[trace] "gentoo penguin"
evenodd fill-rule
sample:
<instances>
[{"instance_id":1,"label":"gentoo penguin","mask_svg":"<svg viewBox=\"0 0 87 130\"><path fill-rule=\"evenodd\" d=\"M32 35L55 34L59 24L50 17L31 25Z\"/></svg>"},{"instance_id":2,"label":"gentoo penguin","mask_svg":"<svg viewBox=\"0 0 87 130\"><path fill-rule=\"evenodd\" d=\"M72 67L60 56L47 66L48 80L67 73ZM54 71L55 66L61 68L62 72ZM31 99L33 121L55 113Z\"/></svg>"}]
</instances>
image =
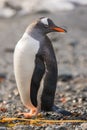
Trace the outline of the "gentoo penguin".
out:
<instances>
[{"instance_id":1,"label":"gentoo penguin","mask_svg":"<svg viewBox=\"0 0 87 130\"><path fill-rule=\"evenodd\" d=\"M66 32L66 30L55 25L51 19L44 17L43 17L30 24L28 27L22 37L18 42L15 48L14 55L14 71L17 85L21 100L26 107L30 110L29 113L24 113L24 116L27 117L31 117L37 115L38 111L37 98L38 91L40 87L40 84L44 76L43 89L41 97L41 111L55 111L63 114L64 115L68 115L71 113L69 112L61 109L54 105L54 99L57 81L57 63L54 51L51 42L46 34L50 33L51 32Z\"/></svg>"}]
</instances>

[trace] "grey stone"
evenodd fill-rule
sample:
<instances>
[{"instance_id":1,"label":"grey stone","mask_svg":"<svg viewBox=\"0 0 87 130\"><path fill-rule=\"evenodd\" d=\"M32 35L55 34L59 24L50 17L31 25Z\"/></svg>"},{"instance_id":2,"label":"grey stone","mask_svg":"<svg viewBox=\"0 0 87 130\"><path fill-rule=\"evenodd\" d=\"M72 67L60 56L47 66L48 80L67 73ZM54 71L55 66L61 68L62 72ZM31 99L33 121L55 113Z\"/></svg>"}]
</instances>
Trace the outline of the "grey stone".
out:
<instances>
[{"instance_id":1,"label":"grey stone","mask_svg":"<svg viewBox=\"0 0 87 130\"><path fill-rule=\"evenodd\" d=\"M53 128L49 126L44 130L53 130Z\"/></svg>"},{"instance_id":2,"label":"grey stone","mask_svg":"<svg viewBox=\"0 0 87 130\"><path fill-rule=\"evenodd\" d=\"M16 126L12 129L15 130L32 130L32 127L24 125L17 125L19 126Z\"/></svg>"},{"instance_id":3,"label":"grey stone","mask_svg":"<svg viewBox=\"0 0 87 130\"><path fill-rule=\"evenodd\" d=\"M82 130L81 126L76 126L75 130Z\"/></svg>"},{"instance_id":4,"label":"grey stone","mask_svg":"<svg viewBox=\"0 0 87 130\"><path fill-rule=\"evenodd\" d=\"M67 128L63 126L58 126L60 127L56 127L55 130L69 130Z\"/></svg>"},{"instance_id":5,"label":"grey stone","mask_svg":"<svg viewBox=\"0 0 87 130\"><path fill-rule=\"evenodd\" d=\"M0 130L7 130L7 128L5 127L0 127Z\"/></svg>"},{"instance_id":6,"label":"grey stone","mask_svg":"<svg viewBox=\"0 0 87 130\"><path fill-rule=\"evenodd\" d=\"M82 130L87 130L87 123L82 123L81 126Z\"/></svg>"}]
</instances>

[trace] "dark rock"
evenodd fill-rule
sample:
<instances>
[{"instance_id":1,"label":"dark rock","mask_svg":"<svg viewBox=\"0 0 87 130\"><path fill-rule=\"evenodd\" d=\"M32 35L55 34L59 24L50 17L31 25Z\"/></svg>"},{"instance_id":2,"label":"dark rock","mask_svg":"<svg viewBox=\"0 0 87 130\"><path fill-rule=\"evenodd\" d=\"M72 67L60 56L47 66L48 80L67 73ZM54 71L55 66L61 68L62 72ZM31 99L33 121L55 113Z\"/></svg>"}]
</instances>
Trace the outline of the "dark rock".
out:
<instances>
[{"instance_id":1,"label":"dark rock","mask_svg":"<svg viewBox=\"0 0 87 130\"><path fill-rule=\"evenodd\" d=\"M59 81L67 82L68 81L73 80L73 75L67 74L62 74L64 75L59 75L58 78Z\"/></svg>"},{"instance_id":2,"label":"dark rock","mask_svg":"<svg viewBox=\"0 0 87 130\"><path fill-rule=\"evenodd\" d=\"M6 74L4 73L0 73L0 82L6 79Z\"/></svg>"},{"instance_id":3,"label":"dark rock","mask_svg":"<svg viewBox=\"0 0 87 130\"><path fill-rule=\"evenodd\" d=\"M67 128L63 126L58 126L60 127L56 127L55 130L69 130Z\"/></svg>"}]
</instances>

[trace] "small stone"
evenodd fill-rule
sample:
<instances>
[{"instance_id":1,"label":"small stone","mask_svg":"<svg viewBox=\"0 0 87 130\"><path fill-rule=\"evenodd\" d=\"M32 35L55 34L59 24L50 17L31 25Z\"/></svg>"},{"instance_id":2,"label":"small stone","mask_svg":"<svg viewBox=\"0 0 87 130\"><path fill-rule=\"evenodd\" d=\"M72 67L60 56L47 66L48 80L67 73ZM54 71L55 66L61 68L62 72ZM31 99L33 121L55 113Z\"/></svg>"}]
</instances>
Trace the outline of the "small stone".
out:
<instances>
[{"instance_id":1,"label":"small stone","mask_svg":"<svg viewBox=\"0 0 87 130\"><path fill-rule=\"evenodd\" d=\"M81 126L78 126L74 129L77 130L82 130Z\"/></svg>"},{"instance_id":2,"label":"small stone","mask_svg":"<svg viewBox=\"0 0 87 130\"><path fill-rule=\"evenodd\" d=\"M67 128L63 126L58 126L60 127L56 127L55 130L69 130Z\"/></svg>"},{"instance_id":3,"label":"small stone","mask_svg":"<svg viewBox=\"0 0 87 130\"><path fill-rule=\"evenodd\" d=\"M13 130L32 130L32 127L23 125L17 125L19 126L15 126Z\"/></svg>"},{"instance_id":4,"label":"small stone","mask_svg":"<svg viewBox=\"0 0 87 130\"><path fill-rule=\"evenodd\" d=\"M53 130L53 128L49 126L44 130Z\"/></svg>"},{"instance_id":5,"label":"small stone","mask_svg":"<svg viewBox=\"0 0 87 130\"><path fill-rule=\"evenodd\" d=\"M16 89L14 90L13 91L15 96L18 96L18 90Z\"/></svg>"},{"instance_id":6,"label":"small stone","mask_svg":"<svg viewBox=\"0 0 87 130\"><path fill-rule=\"evenodd\" d=\"M7 96L10 98L13 96L10 94Z\"/></svg>"},{"instance_id":7,"label":"small stone","mask_svg":"<svg viewBox=\"0 0 87 130\"><path fill-rule=\"evenodd\" d=\"M7 128L7 130L12 130L12 128Z\"/></svg>"},{"instance_id":8,"label":"small stone","mask_svg":"<svg viewBox=\"0 0 87 130\"><path fill-rule=\"evenodd\" d=\"M69 81L73 79L73 75L69 74L62 74L64 75L59 75L58 80L59 78L59 81L65 82Z\"/></svg>"},{"instance_id":9,"label":"small stone","mask_svg":"<svg viewBox=\"0 0 87 130\"><path fill-rule=\"evenodd\" d=\"M87 123L82 123L81 126L82 130L87 130Z\"/></svg>"},{"instance_id":10,"label":"small stone","mask_svg":"<svg viewBox=\"0 0 87 130\"><path fill-rule=\"evenodd\" d=\"M6 78L6 74L4 73L0 73L0 82L4 81Z\"/></svg>"},{"instance_id":11,"label":"small stone","mask_svg":"<svg viewBox=\"0 0 87 130\"><path fill-rule=\"evenodd\" d=\"M78 101L80 103L82 103L82 98L79 98Z\"/></svg>"},{"instance_id":12,"label":"small stone","mask_svg":"<svg viewBox=\"0 0 87 130\"><path fill-rule=\"evenodd\" d=\"M5 127L0 127L0 130L7 130L7 128Z\"/></svg>"},{"instance_id":13,"label":"small stone","mask_svg":"<svg viewBox=\"0 0 87 130\"><path fill-rule=\"evenodd\" d=\"M41 125L41 127L37 126L35 126L33 130L44 130L44 127L43 129Z\"/></svg>"},{"instance_id":14,"label":"small stone","mask_svg":"<svg viewBox=\"0 0 87 130\"><path fill-rule=\"evenodd\" d=\"M59 126L55 126L55 130L58 130Z\"/></svg>"}]
</instances>

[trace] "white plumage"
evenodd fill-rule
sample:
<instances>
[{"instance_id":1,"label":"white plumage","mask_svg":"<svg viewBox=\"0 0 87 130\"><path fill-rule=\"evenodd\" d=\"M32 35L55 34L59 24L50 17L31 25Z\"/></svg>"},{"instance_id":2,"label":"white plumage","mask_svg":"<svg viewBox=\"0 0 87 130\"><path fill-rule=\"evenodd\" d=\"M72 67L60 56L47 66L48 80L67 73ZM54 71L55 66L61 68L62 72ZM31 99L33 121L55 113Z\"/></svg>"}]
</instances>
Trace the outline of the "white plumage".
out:
<instances>
[{"instance_id":1,"label":"white plumage","mask_svg":"<svg viewBox=\"0 0 87 130\"><path fill-rule=\"evenodd\" d=\"M45 18L41 19L41 21L44 25L48 25L48 18Z\"/></svg>"},{"instance_id":2,"label":"white plumage","mask_svg":"<svg viewBox=\"0 0 87 130\"><path fill-rule=\"evenodd\" d=\"M32 105L31 101L30 96L30 88L31 80L34 69L35 63L34 64L35 58L35 56L38 51L39 47L39 42L31 37L32 36L28 36L30 35L26 33L25 32L23 36L17 44L15 48L14 57L14 68L15 76L17 84L18 89L20 94L21 99L23 103L28 109L32 108L36 108Z\"/></svg>"}]
</instances>

